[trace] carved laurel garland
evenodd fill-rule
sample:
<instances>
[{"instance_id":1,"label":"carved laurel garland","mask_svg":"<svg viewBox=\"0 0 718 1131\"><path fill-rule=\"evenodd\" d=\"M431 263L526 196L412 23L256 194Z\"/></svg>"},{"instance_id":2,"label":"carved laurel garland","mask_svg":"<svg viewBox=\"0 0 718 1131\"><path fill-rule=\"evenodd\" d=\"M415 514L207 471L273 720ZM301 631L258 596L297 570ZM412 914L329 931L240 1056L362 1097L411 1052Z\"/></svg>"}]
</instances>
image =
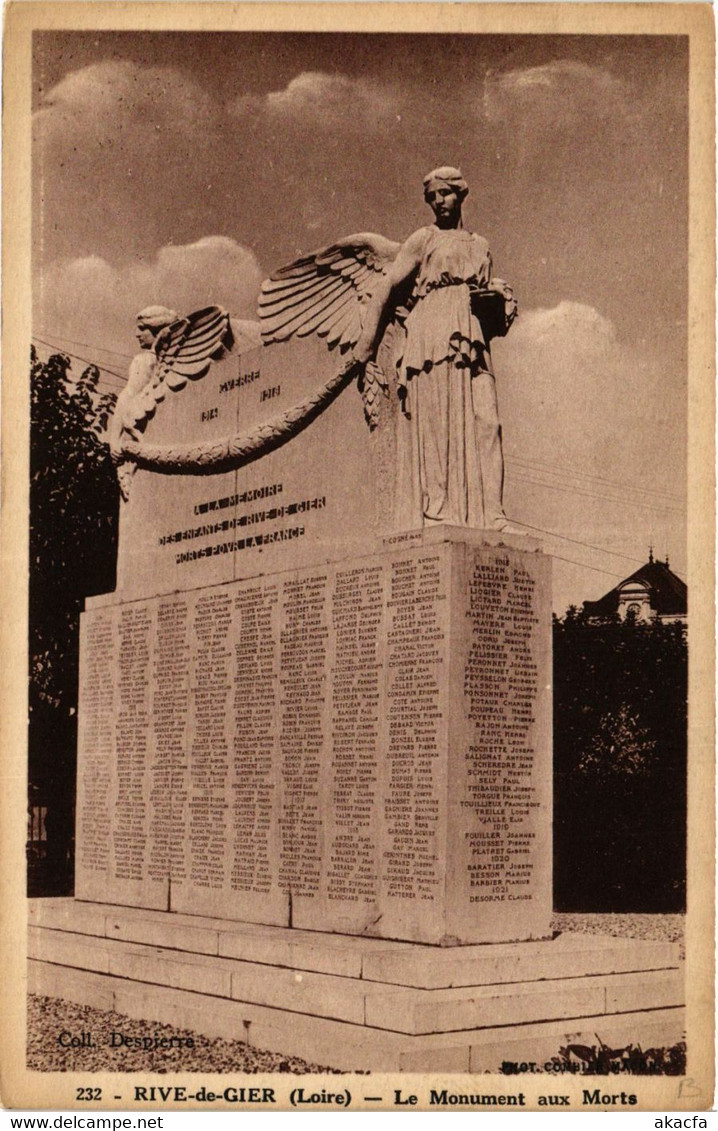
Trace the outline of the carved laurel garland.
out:
<instances>
[{"instance_id":1,"label":"carved laurel garland","mask_svg":"<svg viewBox=\"0 0 718 1131\"><path fill-rule=\"evenodd\" d=\"M321 413L357 376L357 366L351 360L345 368L328 380L320 389L285 412L258 426L250 432L199 444L162 446L127 440L122 443L122 456L140 467L158 472L184 474L209 473L234 469L263 455L290 440Z\"/></svg>"}]
</instances>

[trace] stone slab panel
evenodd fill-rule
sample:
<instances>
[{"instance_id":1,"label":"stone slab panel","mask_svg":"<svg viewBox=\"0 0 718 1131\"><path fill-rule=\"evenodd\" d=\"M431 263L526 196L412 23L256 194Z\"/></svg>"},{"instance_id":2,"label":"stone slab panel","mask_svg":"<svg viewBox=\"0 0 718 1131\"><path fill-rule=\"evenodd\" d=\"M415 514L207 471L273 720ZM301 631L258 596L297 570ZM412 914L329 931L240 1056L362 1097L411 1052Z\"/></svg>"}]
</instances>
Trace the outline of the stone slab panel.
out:
<instances>
[{"instance_id":1,"label":"stone slab panel","mask_svg":"<svg viewBox=\"0 0 718 1131\"><path fill-rule=\"evenodd\" d=\"M188 637L190 696L188 734L184 752L184 771L180 781L182 802L174 816L173 835L179 846L171 873L171 907L176 911L284 924L288 923L288 900L277 884L278 858L278 758L274 747L272 710L276 687L277 583L221 586L194 592L189 608Z\"/></svg>"},{"instance_id":2,"label":"stone slab panel","mask_svg":"<svg viewBox=\"0 0 718 1131\"><path fill-rule=\"evenodd\" d=\"M28 919L31 926L44 928L50 937L56 932L68 932L234 959L350 977L361 977L364 956L405 949L407 945L249 923L240 923L229 920L78 901L71 898L32 899L28 903Z\"/></svg>"},{"instance_id":3,"label":"stone slab panel","mask_svg":"<svg viewBox=\"0 0 718 1131\"><path fill-rule=\"evenodd\" d=\"M127 941L114 938L97 938L30 925L28 935L31 956L46 961L80 968L95 969L139 981L159 983L229 997L231 993L231 974L236 964L213 954L147 946L137 941ZM135 927L141 928L145 921L136 918ZM267 967L257 967L258 972L264 972Z\"/></svg>"},{"instance_id":4,"label":"stone slab panel","mask_svg":"<svg viewBox=\"0 0 718 1131\"><path fill-rule=\"evenodd\" d=\"M298 1013L347 1021L356 1024L363 1024L365 1020L365 999L366 989L361 981L308 972L270 968L255 964L242 964L241 968L234 965L231 982L231 995L233 999L254 1004L273 1006Z\"/></svg>"},{"instance_id":5,"label":"stone slab panel","mask_svg":"<svg viewBox=\"0 0 718 1131\"><path fill-rule=\"evenodd\" d=\"M365 984L360 980L224 958L209 955L148 947L134 942L92 939L82 935L30 926L29 935L29 954L34 959L72 967L99 971L140 982L176 987L219 997L224 997L363 1024L364 1019Z\"/></svg>"},{"instance_id":6,"label":"stone slab panel","mask_svg":"<svg viewBox=\"0 0 718 1131\"><path fill-rule=\"evenodd\" d=\"M569 941L569 935L544 942L483 945L438 950L425 947L366 955L362 964L362 976L369 980L428 989L578 977L603 974L678 967L677 944L645 940L604 939L588 936L578 936Z\"/></svg>"},{"instance_id":7,"label":"stone slab panel","mask_svg":"<svg viewBox=\"0 0 718 1131\"><path fill-rule=\"evenodd\" d=\"M110 959L109 973L116 976L146 983L159 984L214 996L231 997L231 971L198 957L173 954L142 948L113 951Z\"/></svg>"},{"instance_id":8,"label":"stone slab panel","mask_svg":"<svg viewBox=\"0 0 718 1131\"><path fill-rule=\"evenodd\" d=\"M350 946L343 947L325 946L320 943L294 943L291 938L265 937L254 937L227 931L220 934L219 953L224 957L256 962L271 966L284 966L299 970L315 971L347 977L361 977L362 955Z\"/></svg>"},{"instance_id":9,"label":"stone slab panel","mask_svg":"<svg viewBox=\"0 0 718 1131\"><path fill-rule=\"evenodd\" d=\"M65 931L133 942L145 943L177 949L217 955L219 946L218 941L221 928L236 931L238 924L212 918L130 907L121 907L108 903L86 902L69 898L49 898L28 900L28 920L30 924L52 931ZM252 924L242 924L243 933L252 937L262 937L272 928L262 928Z\"/></svg>"},{"instance_id":10,"label":"stone slab panel","mask_svg":"<svg viewBox=\"0 0 718 1131\"><path fill-rule=\"evenodd\" d=\"M552 908L552 720L551 591L550 560L543 555L463 540L452 546L451 730L448 746L450 790L448 799L447 888L447 935L463 941L489 942L549 937Z\"/></svg>"},{"instance_id":11,"label":"stone slab panel","mask_svg":"<svg viewBox=\"0 0 718 1131\"><path fill-rule=\"evenodd\" d=\"M356 978L373 982L428 989L571 978L592 975L677 969L679 964L678 944L669 942L564 933L548 941L441 948L425 945L363 938L188 915L82 902L69 898L28 900L29 925L44 928L49 932L72 932L276 966Z\"/></svg>"},{"instance_id":12,"label":"stone slab panel","mask_svg":"<svg viewBox=\"0 0 718 1131\"><path fill-rule=\"evenodd\" d=\"M379 838L381 785L383 636L386 578L385 561L372 557L300 572L284 593L281 665L283 672L279 703L281 715L279 742L282 758L282 882L292 894L292 924L305 929L327 929L361 936L381 915L376 846Z\"/></svg>"},{"instance_id":13,"label":"stone slab panel","mask_svg":"<svg viewBox=\"0 0 718 1131\"><path fill-rule=\"evenodd\" d=\"M165 766L154 750L153 691L157 620L157 604L147 602L100 609L81 631L78 754L78 783L75 888L77 898L97 901L109 898L126 905L167 908L170 863L167 854L168 837L156 834L165 814L158 802L158 790L165 789Z\"/></svg>"},{"instance_id":14,"label":"stone slab panel","mask_svg":"<svg viewBox=\"0 0 718 1131\"><path fill-rule=\"evenodd\" d=\"M71 931L77 933L103 936L107 908L101 904L83 902L69 898L40 898L28 900L28 920L29 924L50 929Z\"/></svg>"},{"instance_id":15,"label":"stone slab panel","mask_svg":"<svg viewBox=\"0 0 718 1131\"><path fill-rule=\"evenodd\" d=\"M28 953L31 958L74 968L82 968L107 973L110 969L111 946L108 942L69 932L57 931L50 932L37 927L28 928Z\"/></svg>"},{"instance_id":16,"label":"stone slab panel","mask_svg":"<svg viewBox=\"0 0 718 1131\"><path fill-rule=\"evenodd\" d=\"M385 633L386 643L383 782L379 851L380 855L381 917L367 932L381 937L440 943L447 938L447 797L452 788L448 767L449 719L452 704L449 671L453 610L451 606L451 546L446 544L394 553L388 560Z\"/></svg>"},{"instance_id":17,"label":"stone slab panel","mask_svg":"<svg viewBox=\"0 0 718 1131\"><path fill-rule=\"evenodd\" d=\"M605 989L606 996L605 1009L607 1013L630 1012L682 1005L685 1000L685 990L682 971L658 971L627 975L619 975L607 979Z\"/></svg>"},{"instance_id":18,"label":"stone slab panel","mask_svg":"<svg viewBox=\"0 0 718 1131\"><path fill-rule=\"evenodd\" d=\"M560 983L517 983L506 986L468 987L457 990L407 990L390 993L366 994L366 1024L381 1027L389 1026L393 1031L420 1034L493 1027L572 1016L599 1015L604 1012L605 990L599 979L587 978Z\"/></svg>"},{"instance_id":19,"label":"stone slab panel","mask_svg":"<svg viewBox=\"0 0 718 1131\"><path fill-rule=\"evenodd\" d=\"M75 893L79 899L99 900L115 893L107 890L108 877L111 873L111 825L114 796L113 767L115 760L115 726L117 666L119 647L117 626L118 612L116 606L100 610L89 624L81 617L78 706L78 751L76 827Z\"/></svg>"},{"instance_id":20,"label":"stone slab panel","mask_svg":"<svg viewBox=\"0 0 718 1131\"><path fill-rule=\"evenodd\" d=\"M287 838L288 878L293 894L293 925L352 934L439 942L445 934L441 851L446 791L442 754L446 744L447 695L444 674L448 635L446 592L440 576L448 574L444 547L425 555L419 550L395 556L379 555L327 568L323 578L301 575L306 584L297 593L298 602L312 609L314 630L302 628L304 666L294 694L301 697L305 686L310 688L311 746L323 746L320 757L303 760L297 797L286 793L290 770L285 773L285 804L300 851L292 861L291 840ZM328 679L320 684L309 674L323 652L329 659ZM415 620L417 603L424 618L419 629ZM287 605L286 617L293 618L292 604ZM307 743L306 724L300 741Z\"/></svg>"},{"instance_id":21,"label":"stone slab panel","mask_svg":"<svg viewBox=\"0 0 718 1131\"><path fill-rule=\"evenodd\" d=\"M30 958L27 965L28 977L28 993L69 1001L97 1009L110 1011L115 1008L115 982L103 974L95 974L86 970L78 970L37 959Z\"/></svg>"},{"instance_id":22,"label":"stone slab panel","mask_svg":"<svg viewBox=\"0 0 718 1131\"><path fill-rule=\"evenodd\" d=\"M366 993L366 1022L383 1028L388 1024L393 1030L411 1033L426 1033L527 1023L574 1016L597 1016L622 1012L628 1013L681 1005L684 999L683 977L680 971L659 971L640 974L593 976L552 981L513 983L503 986L467 987L449 990L405 990L394 994Z\"/></svg>"},{"instance_id":23,"label":"stone slab panel","mask_svg":"<svg viewBox=\"0 0 718 1131\"><path fill-rule=\"evenodd\" d=\"M135 943L92 940L82 935L33 927L28 931L31 958L105 973L147 983L154 983L319 1016L329 1017L392 1031L419 1034L529 1022L573 1015L588 1016L681 1004L683 983L678 971L616 975L445 990L379 989L375 983L228 959L147 947Z\"/></svg>"},{"instance_id":24,"label":"stone slab panel","mask_svg":"<svg viewBox=\"0 0 718 1131\"><path fill-rule=\"evenodd\" d=\"M219 932L210 928L190 926L173 922L174 916L166 917L165 921L145 919L127 919L120 916L107 916L105 920L105 930L108 938L163 947L170 947L183 951L215 955L219 954Z\"/></svg>"},{"instance_id":25,"label":"stone slab panel","mask_svg":"<svg viewBox=\"0 0 718 1131\"><path fill-rule=\"evenodd\" d=\"M249 577L312 562L333 546L343 553L361 552L367 536L376 532L382 483L375 475L371 451L377 445L364 420L361 399L351 387L290 442L233 472L175 476L137 470L128 503L122 507L118 559L118 589L127 597L142 597ZM343 366L343 358L329 352L322 341L306 340L243 350L214 365L205 377L166 397L145 429L148 443L170 446L216 441L266 424L316 391ZM336 435L343 437L340 458L336 451Z\"/></svg>"},{"instance_id":26,"label":"stone slab panel","mask_svg":"<svg viewBox=\"0 0 718 1131\"><path fill-rule=\"evenodd\" d=\"M28 918L30 923L52 930L65 930L141 942L151 940L133 936L133 932L149 932L157 945L213 953L217 953L217 938L220 932L235 934L239 931L244 936L254 939L270 938L281 939L286 937L286 932L279 928L218 918L101 903L97 903L62 897L33 899L28 901ZM298 942L304 937L304 932L294 932L291 937ZM334 936L330 936L327 945L334 944ZM309 935L309 941L316 941L316 935Z\"/></svg>"}]
</instances>

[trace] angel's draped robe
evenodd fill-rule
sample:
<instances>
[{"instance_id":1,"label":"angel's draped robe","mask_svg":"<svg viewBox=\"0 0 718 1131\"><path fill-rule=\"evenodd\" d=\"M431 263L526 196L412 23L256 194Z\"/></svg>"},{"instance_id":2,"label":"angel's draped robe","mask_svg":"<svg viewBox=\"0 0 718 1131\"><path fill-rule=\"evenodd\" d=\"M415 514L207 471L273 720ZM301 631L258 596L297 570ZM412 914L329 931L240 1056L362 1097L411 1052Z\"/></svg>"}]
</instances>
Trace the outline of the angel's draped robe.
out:
<instances>
[{"instance_id":1,"label":"angel's draped robe","mask_svg":"<svg viewBox=\"0 0 718 1131\"><path fill-rule=\"evenodd\" d=\"M397 517L400 528L409 529L437 523L476 527L499 527L505 520L502 502L503 464L495 387L488 342L471 302L472 292L486 288L491 279L492 264L488 246L483 237L461 229L442 230L434 226L425 228L423 253L412 296L413 305L406 320L403 352L397 363L399 388L403 410L398 421Z\"/></svg>"},{"instance_id":2,"label":"angel's draped robe","mask_svg":"<svg viewBox=\"0 0 718 1131\"><path fill-rule=\"evenodd\" d=\"M151 396L152 383L158 359L152 350L144 350L133 358L129 368L128 380L118 397L114 412L109 425L109 436L119 442L123 429L130 431L150 413L155 409L156 402Z\"/></svg>"},{"instance_id":3,"label":"angel's draped robe","mask_svg":"<svg viewBox=\"0 0 718 1131\"><path fill-rule=\"evenodd\" d=\"M157 357L152 350L145 350L134 357L130 365L127 383L120 393L113 413L108 423L107 438L112 448L119 449L125 430L132 438L136 437L136 427L146 418L148 411L154 411L155 402L151 395L152 383L156 368ZM123 499L128 500L136 467L135 462L122 462L117 470L118 481Z\"/></svg>"}]
</instances>

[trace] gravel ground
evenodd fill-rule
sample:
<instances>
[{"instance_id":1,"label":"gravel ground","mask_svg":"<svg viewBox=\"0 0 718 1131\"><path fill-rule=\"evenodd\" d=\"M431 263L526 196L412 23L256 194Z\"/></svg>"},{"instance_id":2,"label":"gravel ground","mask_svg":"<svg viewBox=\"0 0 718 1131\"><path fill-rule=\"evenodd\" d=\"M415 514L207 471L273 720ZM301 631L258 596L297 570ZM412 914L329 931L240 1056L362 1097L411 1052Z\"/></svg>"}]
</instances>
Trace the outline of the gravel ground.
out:
<instances>
[{"instance_id":1,"label":"gravel ground","mask_svg":"<svg viewBox=\"0 0 718 1131\"><path fill-rule=\"evenodd\" d=\"M28 1026L27 1069L37 1071L93 1072L98 1071L167 1073L171 1072L238 1073L331 1073L337 1070L305 1062L298 1058L258 1049L243 1042L209 1038L196 1033L151 1021L140 1021L112 1012L36 995L28 995ZM111 1031L118 1031L128 1036L193 1039L194 1047L143 1049L109 1047ZM98 1047L64 1048L58 1045L58 1035L63 1032L75 1034L91 1032Z\"/></svg>"},{"instance_id":2,"label":"gravel ground","mask_svg":"<svg viewBox=\"0 0 718 1131\"><path fill-rule=\"evenodd\" d=\"M587 914L555 913L552 922L552 928L556 931L603 935L678 942L681 960L685 959L684 929L685 919L684 914L625 914L597 913Z\"/></svg>"},{"instance_id":3,"label":"gravel ground","mask_svg":"<svg viewBox=\"0 0 718 1131\"><path fill-rule=\"evenodd\" d=\"M117 1014L54 999L30 995L28 1002L28 1033L27 1066L29 1070L81 1072L104 1071L166 1073L170 1072L241 1073L329 1073L337 1071L278 1053L258 1049L243 1042L214 1039L153 1021L140 1022ZM683 946L684 917L680 915L620 914L562 914L555 914L552 924L555 931L677 941ZM108 1047L112 1030L130 1036L155 1036L193 1040L194 1047L144 1049ZM60 1032L72 1033L91 1032L98 1043L96 1047L64 1048L57 1045Z\"/></svg>"}]
</instances>

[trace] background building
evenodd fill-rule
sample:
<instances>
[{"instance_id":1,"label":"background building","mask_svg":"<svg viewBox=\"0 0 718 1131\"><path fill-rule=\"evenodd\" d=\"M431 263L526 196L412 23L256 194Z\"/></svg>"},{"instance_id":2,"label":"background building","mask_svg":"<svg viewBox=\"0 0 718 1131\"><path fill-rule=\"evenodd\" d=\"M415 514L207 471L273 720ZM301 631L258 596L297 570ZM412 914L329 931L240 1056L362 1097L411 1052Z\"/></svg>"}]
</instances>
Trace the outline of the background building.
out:
<instances>
[{"instance_id":1,"label":"background building","mask_svg":"<svg viewBox=\"0 0 718 1131\"><path fill-rule=\"evenodd\" d=\"M669 568L668 558L663 562L654 559L651 548L648 562L596 601L585 601L583 605L584 614L590 618L601 618L617 614L623 621L631 614L637 621L648 622L658 618L663 621L685 621L687 617L687 587L684 581Z\"/></svg>"}]
</instances>

